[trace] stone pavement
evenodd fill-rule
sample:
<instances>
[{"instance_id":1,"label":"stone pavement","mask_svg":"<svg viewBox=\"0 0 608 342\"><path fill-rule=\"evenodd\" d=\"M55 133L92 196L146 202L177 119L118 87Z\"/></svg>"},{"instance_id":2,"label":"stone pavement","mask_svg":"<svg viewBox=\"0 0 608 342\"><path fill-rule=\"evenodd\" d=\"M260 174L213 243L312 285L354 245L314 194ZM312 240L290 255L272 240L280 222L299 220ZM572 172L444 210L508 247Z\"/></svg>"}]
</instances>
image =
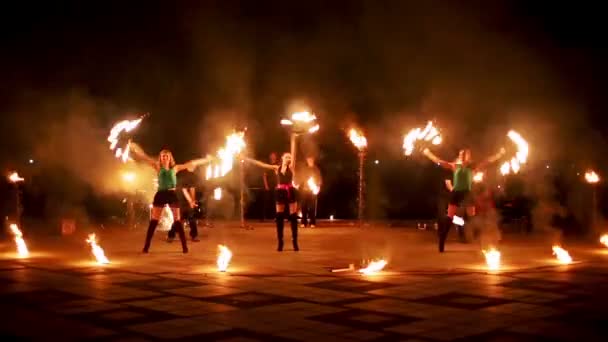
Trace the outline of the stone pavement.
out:
<instances>
[{"instance_id":1,"label":"stone pavement","mask_svg":"<svg viewBox=\"0 0 608 342\"><path fill-rule=\"evenodd\" d=\"M499 247L503 255L503 269L493 272L488 272L478 244L458 244L452 234L445 254L436 253L434 232L403 228L370 227L360 228L341 226L301 230L301 252L293 252L287 242L287 251L275 252L274 229L269 225L246 231L228 224L202 231L201 242L192 244L190 254L181 254L178 241L170 244L163 241L165 233L157 232L149 255L140 254L145 232L114 229L97 232L99 241L112 263L101 267L92 262L85 232L67 237L25 235L32 255L26 259L16 259L12 240L4 240L0 246L0 303L4 315L0 322L0 336L18 340L49 340L140 341L165 339L211 341L602 341L602 329L608 321L608 250L597 243L571 242L564 245L575 259L573 265L559 265L550 254L554 237L547 234L529 236L507 235ZM381 257L390 261L385 270L376 275L364 276L355 272L333 273L328 270ZM227 273L219 273L215 266L218 243L225 243L235 254Z\"/></svg>"}]
</instances>

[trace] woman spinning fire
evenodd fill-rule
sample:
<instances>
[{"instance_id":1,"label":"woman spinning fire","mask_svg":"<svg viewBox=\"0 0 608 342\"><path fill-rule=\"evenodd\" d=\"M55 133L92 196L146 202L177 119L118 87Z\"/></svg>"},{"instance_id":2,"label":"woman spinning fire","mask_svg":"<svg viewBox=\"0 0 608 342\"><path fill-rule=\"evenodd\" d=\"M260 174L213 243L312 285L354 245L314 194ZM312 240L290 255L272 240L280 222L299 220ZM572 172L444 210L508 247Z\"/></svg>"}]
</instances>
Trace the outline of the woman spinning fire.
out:
<instances>
[{"instance_id":1,"label":"woman spinning fire","mask_svg":"<svg viewBox=\"0 0 608 342\"><path fill-rule=\"evenodd\" d=\"M210 157L190 161L183 164L176 164L172 154L169 150L165 149L160 151L158 159L156 160L147 155L139 145L131 143L131 151L153 167L156 170L158 178L158 189L154 197L151 218L146 237L143 253L148 253L152 238L161 216L164 206L168 205L172 212L174 220L171 229L179 234L182 246L183 253L188 253L188 248L180 214L179 201L176 191L177 179L176 174L183 170L208 163L211 159Z\"/></svg>"},{"instance_id":2,"label":"woman spinning fire","mask_svg":"<svg viewBox=\"0 0 608 342\"><path fill-rule=\"evenodd\" d=\"M289 152L282 155L282 161L280 165L274 165L268 164L252 159L246 158L246 160L265 169L274 170L277 176L277 185L275 189L276 213L276 223L278 244L277 251L283 251L283 236L285 213L286 205L288 208L288 219L291 225L293 247L295 251L299 251L298 240L298 227L297 222L298 218L297 213L296 190L292 183L295 176L295 169L292 165L292 156Z\"/></svg>"},{"instance_id":3,"label":"woman spinning fire","mask_svg":"<svg viewBox=\"0 0 608 342\"><path fill-rule=\"evenodd\" d=\"M475 165L471 159L471 151L467 149L460 150L458 158L455 162L449 162L442 160L436 156L426 147L423 152L429 159L440 166L453 171L453 177L451 195L446 216L439 221L438 233L439 245L439 252L443 253L446 239L454 218L459 207L465 207L467 216L472 218L475 214L475 205L471 193L474 173L499 160L506 152L504 148L497 154L489 158L484 162Z\"/></svg>"}]
</instances>

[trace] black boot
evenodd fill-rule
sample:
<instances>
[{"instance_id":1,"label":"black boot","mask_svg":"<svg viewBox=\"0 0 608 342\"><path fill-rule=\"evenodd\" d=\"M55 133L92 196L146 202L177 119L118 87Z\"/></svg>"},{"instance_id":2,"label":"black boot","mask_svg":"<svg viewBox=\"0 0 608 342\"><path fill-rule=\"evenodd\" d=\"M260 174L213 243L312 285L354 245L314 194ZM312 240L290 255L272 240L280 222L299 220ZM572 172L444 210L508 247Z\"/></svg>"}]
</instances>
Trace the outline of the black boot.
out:
<instances>
[{"instance_id":1,"label":"black boot","mask_svg":"<svg viewBox=\"0 0 608 342\"><path fill-rule=\"evenodd\" d=\"M292 235L292 239L293 247L294 251L299 251L298 240L298 221L297 223L298 217L296 213L290 215L290 220Z\"/></svg>"},{"instance_id":2,"label":"black boot","mask_svg":"<svg viewBox=\"0 0 608 342\"><path fill-rule=\"evenodd\" d=\"M446 216L439 222L438 231L438 242L439 252L442 253L444 252L445 242L447 238L447 236L452 224L451 218L450 218Z\"/></svg>"},{"instance_id":3,"label":"black boot","mask_svg":"<svg viewBox=\"0 0 608 342\"><path fill-rule=\"evenodd\" d=\"M153 235L158 224L158 220L150 220L149 225L146 236L145 244L143 249L143 253L148 253Z\"/></svg>"},{"instance_id":4,"label":"black boot","mask_svg":"<svg viewBox=\"0 0 608 342\"><path fill-rule=\"evenodd\" d=\"M276 224L277 236L278 244L277 251L282 251L283 249L283 241L284 221L284 217L283 213L277 213L276 216Z\"/></svg>"},{"instance_id":5,"label":"black boot","mask_svg":"<svg viewBox=\"0 0 608 342\"><path fill-rule=\"evenodd\" d=\"M181 221L174 221L174 222L171 229L175 230L179 236L181 242L183 253L188 253L188 250L186 237L183 226Z\"/></svg>"}]
</instances>

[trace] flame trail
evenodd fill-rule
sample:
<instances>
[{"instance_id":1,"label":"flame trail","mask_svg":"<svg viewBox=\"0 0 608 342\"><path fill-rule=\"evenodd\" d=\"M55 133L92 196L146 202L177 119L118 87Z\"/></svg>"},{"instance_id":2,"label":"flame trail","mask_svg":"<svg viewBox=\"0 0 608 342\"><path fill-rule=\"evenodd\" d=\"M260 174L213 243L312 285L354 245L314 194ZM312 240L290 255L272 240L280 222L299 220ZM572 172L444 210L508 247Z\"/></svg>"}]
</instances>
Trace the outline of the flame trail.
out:
<instances>
[{"instance_id":1,"label":"flame trail","mask_svg":"<svg viewBox=\"0 0 608 342\"><path fill-rule=\"evenodd\" d=\"M246 146L244 139L244 132L237 132L239 133L234 133L226 137L226 143L223 147L219 149L217 153L219 161L219 164L209 165L207 166L205 175L206 179L222 177L232 170L235 156L242 152L242 151Z\"/></svg>"},{"instance_id":2,"label":"flame trail","mask_svg":"<svg viewBox=\"0 0 608 342\"><path fill-rule=\"evenodd\" d=\"M106 264L110 263L103 250L97 243L96 239L96 235L97 234L93 233L88 235L88 239L85 241L91 245L91 250L96 259L97 263L100 264Z\"/></svg>"},{"instance_id":3,"label":"flame trail","mask_svg":"<svg viewBox=\"0 0 608 342\"><path fill-rule=\"evenodd\" d=\"M510 172L517 173L520 171L522 165L526 163L528 158L529 150L529 146L527 142L520 134L513 130L511 130L506 134L510 139L517 147L517 151L511 160L504 163L500 166L500 171L502 175L506 175L510 173Z\"/></svg>"},{"instance_id":4,"label":"flame trail","mask_svg":"<svg viewBox=\"0 0 608 342\"><path fill-rule=\"evenodd\" d=\"M226 272L227 269L232 257L232 253L228 247L224 245L218 245L218 255L217 262L218 270L221 272Z\"/></svg>"},{"instance_id":5,"label":"flame trail","mask_svg":"<svg viewBox=\"0 0 608 342\"><path fill-rule=\"evenodd\" d=\"M214 200L218 201L222 199L222 188L219 187L214 189L213 196Z\"/></svg>"},{"instance_id":6,"label":"flame trail","mask_svg":"<svg viewBox=\"0 0 608 342\"><path fill-rule=\"evenodd\" d=\"M367 267L360 269L359 272L365 275L371 275L375 274L379 272L387 265L387 261L383 259L379 260L370 262Z\"/></svg>"},{"instance_id":7,"label":"flame trail","mask_svg":"<svg viewBox=\"0 0 608 342\"><path fill-rule=\"evenodd\" d=\"M572 261L572 259L568 252L564 249L559 246L555 245L552 247L553 253L557 258L560 263L565 264L570 264Z\"/></svg>"},{"instance_id":8,"label":"flame trail","mask_svg":"<svg viewBox=\"0 0 608 342\"><path fill-rule=\"evenodd\" d=\"M25 257L29 256L29 252L26 244L23 238L23 234L22 233L16 224L10 224L10 229L13 235L14 235L14 239L17 247L17 250L19 257Z\"/></svg>"},{"instance_id":9,"label":"flame trail","mask_svg":"<svg viewBox=\"0 0 608 342\"><path fill-rule=\"evenodd\" d=\"M489 251L483 250L487 265L490 270L497 270L501 267L500 266L501 253L493 247L488 250Z\"/></svg>"},{"instance_id":10,"label":"flame trail","mask_svg":"<svg viewBox=\"0 0 608 342\"><path fill-rule=\"evenodd\" d=\"M351 141L358 150L361 151L367 147L367 141L366 137L361 134L360 132L353 128L349 132L349 137Z\"/></svg>"},{"instance_id":11,"label":"flame trail","mask_svg":"<svg viewBox=\"0 0 608 342\"><path fill-rule=\"evenodd\" d=\"M117 147L121 136L124 133L128 133L135 129L140 124L143 119L148 114L146 114L135 120L124 120L119 122L113 126L107 139L108 142L110 142L110 150L115 151L115 156L125 162L129 160L130 144L130 140L125 143L127 144L123 147Z\"/></svg>"},{"instance_id":12,"label":"flame trail","mask_svg":"<svg viewBox=\"0 0 608 342\"><path fill-rule=\"evenodd\" d=\"M412 129L408 134L404 136L403 145L404 153L408 156L412 154L414 150L417 141L422 141L429 142L434 145L438 145L442 143L442 138L438 129L434 126L432 121L429 121L424 129L416 128Z\"/></svg>"}]
</instances>

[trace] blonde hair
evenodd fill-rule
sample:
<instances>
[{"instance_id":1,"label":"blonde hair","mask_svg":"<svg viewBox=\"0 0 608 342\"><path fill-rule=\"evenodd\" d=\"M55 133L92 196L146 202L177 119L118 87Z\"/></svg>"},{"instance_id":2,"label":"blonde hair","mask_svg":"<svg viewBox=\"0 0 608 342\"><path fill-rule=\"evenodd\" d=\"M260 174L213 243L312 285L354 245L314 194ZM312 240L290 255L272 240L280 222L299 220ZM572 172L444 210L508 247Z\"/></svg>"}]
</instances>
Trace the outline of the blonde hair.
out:
<instances>
[{"instance_id":1,"label":"blonde hair","mask_svg":"<svg viewBox=\"0 0 608 342\"><path fill-rule=\"evenodd\" d=\"M162 166L161 160L161 156L166 153L169 157L169 167L172 168L176 165L175 161L171 151L167 150L168 149L164 149L160 151L158 159L159 165L160 166Z\"/></svg>"}]
</instances>

